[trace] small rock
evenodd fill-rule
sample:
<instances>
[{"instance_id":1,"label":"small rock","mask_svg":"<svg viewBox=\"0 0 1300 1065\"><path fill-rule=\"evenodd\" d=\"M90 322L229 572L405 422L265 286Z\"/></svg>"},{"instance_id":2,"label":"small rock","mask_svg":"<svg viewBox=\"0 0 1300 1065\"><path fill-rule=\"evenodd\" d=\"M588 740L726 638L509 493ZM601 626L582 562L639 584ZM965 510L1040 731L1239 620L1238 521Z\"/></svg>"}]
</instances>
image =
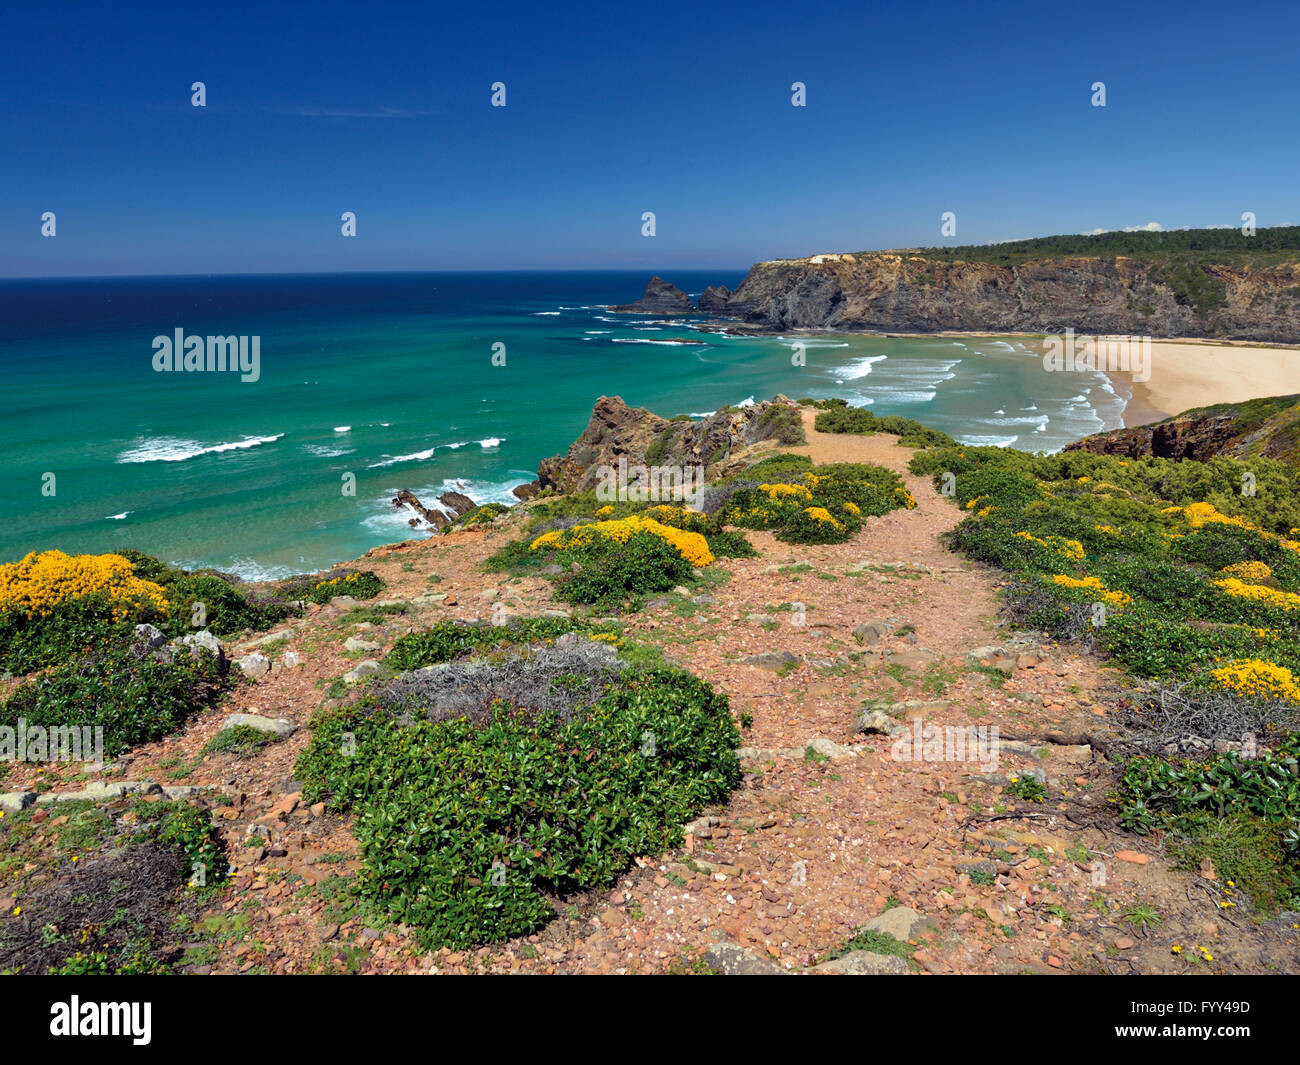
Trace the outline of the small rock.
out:
<instances>
[{"instance_id":1,"label":"small rock","mask_svg":"<svg viewBox=\"0 0 1300 1065\"><path fill-rule=\"evenodd\" d=\"M270 659L259 653L252 653L235 660L235 664L245 676L251 679L257 679L264 676L270 672L272 663Z\"/></svg>"},{"instance_id":2,"label":"small rock","mask_svg":"<svg viewBox=\"0 0 1300 1065\"><path fill-rule=\"evenodd\" d=\"M837 959L814 966L813 972L822 972L843 973L853 975L911 975L912 971L904 958L894 955L883 955L864 950L854 950Z\"/></svg>"},{"instance_id":3,"label":"small rock","mask_svg":"<svg viewBox=\"0 0 1300 1065\"><path fill-rule=\"evenodd\" d=\"M865 924L866 929L891 935L897 940L906 942L922 931L931 927L930 922L920 913L908 907L898 906L887 910Z\"/></svg>"},{"instance_id":4,"label":"small rock","mask_svg":"<svg viewBox=\"0 0 1300 1065\"><path fill-rule=\"evenodd\" d=\"M345 684L352 685L358 684L366 678L377 674L380 668L379 663L373 660L362 660L353 669L344 674L342 678Z\"/></svg>"},{"instance_id":5,"label":"small rock","mask_svg":"<svg viewBox=\"0 0 1300 1065\"><path fill-rule=\"evenodd\" d=\"M732 943L720 942L709 948L703 957L709 966L724 975L788 975L781 967L766 959L760 958L754 954Z\"/></svg>"},{"instance_id":6,"label":"small rock","mask_svg":"<svg viewBox=\"0 0 1300 1065\"><path fill-rule=\"evenodd\" d=\"M297 726L286 719L273 719L259 715L246 713L237 713L229 716L224 723L222 731L241 726L252 728L262 732L270 733L282 739L290 735L296 730Z\"/></svg>"},{"instance_id":7,"label":"small rock","mask_svg":"<svg viewBox=\"0 0 1300 1065\"><path fill-rule=\"evenodd\" d=\"M765 652L746 656L740 659L741 663L775 671L793 663L797 663L801 660L790 651L776 651L772 652Z\"/></svg>"}]
</instances>

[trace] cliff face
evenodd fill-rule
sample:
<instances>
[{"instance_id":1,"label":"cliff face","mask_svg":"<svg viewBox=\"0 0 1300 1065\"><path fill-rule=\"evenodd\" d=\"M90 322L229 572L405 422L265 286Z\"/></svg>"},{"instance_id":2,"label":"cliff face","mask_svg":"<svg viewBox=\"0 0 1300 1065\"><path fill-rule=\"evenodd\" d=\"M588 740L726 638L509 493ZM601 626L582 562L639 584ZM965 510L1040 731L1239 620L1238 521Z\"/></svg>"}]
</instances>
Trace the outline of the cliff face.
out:
<instances>
[{"instance_id":1,"label":"cliff face","mask_svg":"<svg viewBox=\"0 0 1300 1065\"><path fill-rule=\"evenodd\" d=\"M1039 259L1008 267L984 262L938 261L901 251L863 254L832 254L757 263L733 294L711 301L710 311L739 319L754 328L777 331L795 328L919 332L943 330L1056 333L1072 327L1077 333L1231 338L1278 342L1300 342L1300 263L1261 267L1219 264L1186 268L1174 263L1121 257Z\"/></svg>"},{"instance_id":2,"label":"cliff face","mask_svg":"<svg viewBox=\"0 0 1300 1065\"><path fill-rule=\"evenodd\" d=\"M1220 455L1232 458L1245 459L1258 456L1300 462L1300 396L1285 396L1191 410L1159 423L1116 430L1091 436L1067 445L1064 450L1075 450L1137 458L1148 456L1205 461Z\"/></svg>"}]
</instances>

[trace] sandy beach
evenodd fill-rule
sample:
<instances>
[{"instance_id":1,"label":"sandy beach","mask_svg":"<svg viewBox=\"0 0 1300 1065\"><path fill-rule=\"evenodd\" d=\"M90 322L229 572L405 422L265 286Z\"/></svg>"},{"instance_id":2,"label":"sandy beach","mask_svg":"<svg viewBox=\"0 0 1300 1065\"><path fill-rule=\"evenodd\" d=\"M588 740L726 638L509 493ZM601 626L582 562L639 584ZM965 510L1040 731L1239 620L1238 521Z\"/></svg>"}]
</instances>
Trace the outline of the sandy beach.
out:
<instances>
[{"instance_id":1,"label":"sandy beach","mask_svg":"<svg viewBox=\"0 0 1300 1065\"><path fill-rule=\"evenodd\" d=\"M1125 423L1129 426L1145 424L1194 408L1217 403L1238 402L1254 398L1300 393L1300 348L1284 348L1192 340L1153 340L1150 380L1132 383L1133 395L1125 411Z\"/></svg>"}]
</instances>

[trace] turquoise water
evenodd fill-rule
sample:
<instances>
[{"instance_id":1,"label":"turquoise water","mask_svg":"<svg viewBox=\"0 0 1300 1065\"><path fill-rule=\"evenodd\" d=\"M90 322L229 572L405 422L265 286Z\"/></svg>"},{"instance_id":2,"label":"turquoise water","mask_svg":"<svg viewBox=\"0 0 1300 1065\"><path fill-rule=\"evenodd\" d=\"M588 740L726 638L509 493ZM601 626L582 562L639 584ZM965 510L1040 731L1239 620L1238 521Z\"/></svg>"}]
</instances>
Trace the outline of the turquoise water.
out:
<instances>
[{"instance_id":1,"label":"turquoise water","mask_svg":"<svg viewBox=\"0 0 1300 1065\"><path fill-rule=\"evenodd\" d=\"M704 413L783 392L791 398L840 396L875 412L908 415L968 441L1050 451L1091 432L1120 425L1124 402L1101 374L1051 374L1018 342L993 338L739 337L700 332L697 318L652 319L608 314L604 305L634 300L644 287L644 273L513 273L27 281L0 283L0 368L9 387L0 394L0 431L7 491L0 495L0 561L49 547L93 552L135 547L187 567L214 566L256 579L315 570L413 534L391 498L404 487L429 504L446 488L460 486L477 501L513 502L509 489L534 477L539 459L565 450L585 426L595 398L606 393L666 415ZM260 336L260 376L245 384L235 372L155 372L153 337L184 334ZM694 295L713 282L735 286L744 274L682 272L669 278ZM791 365L793 344L805 344L807 365ZM494 344L505 344L505 366L492 365ZM355 495L343 493L345 474L355 477Z\"/></svg>"}]
</instances>

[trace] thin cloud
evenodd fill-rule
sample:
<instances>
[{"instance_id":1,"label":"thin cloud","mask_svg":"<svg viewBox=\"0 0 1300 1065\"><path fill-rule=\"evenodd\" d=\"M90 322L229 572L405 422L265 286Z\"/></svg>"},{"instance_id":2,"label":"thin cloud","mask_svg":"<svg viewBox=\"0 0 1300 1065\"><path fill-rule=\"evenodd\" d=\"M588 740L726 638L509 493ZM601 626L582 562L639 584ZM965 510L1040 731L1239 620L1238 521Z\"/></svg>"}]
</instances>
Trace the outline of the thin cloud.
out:
<instances>
[{"instance_id":1,"label":"thin cloud","mask_svg":"<svg viewBox=\"0 0 1300 1065\"><path fill-rule=\"evenodd\" d=\"M324 118L401 119L427 117L444 113L437 109L423 109L380 107L359 107L293 106L270 105L263 108L266 112L296 117Z\"/></svg>"}]
</instances>

